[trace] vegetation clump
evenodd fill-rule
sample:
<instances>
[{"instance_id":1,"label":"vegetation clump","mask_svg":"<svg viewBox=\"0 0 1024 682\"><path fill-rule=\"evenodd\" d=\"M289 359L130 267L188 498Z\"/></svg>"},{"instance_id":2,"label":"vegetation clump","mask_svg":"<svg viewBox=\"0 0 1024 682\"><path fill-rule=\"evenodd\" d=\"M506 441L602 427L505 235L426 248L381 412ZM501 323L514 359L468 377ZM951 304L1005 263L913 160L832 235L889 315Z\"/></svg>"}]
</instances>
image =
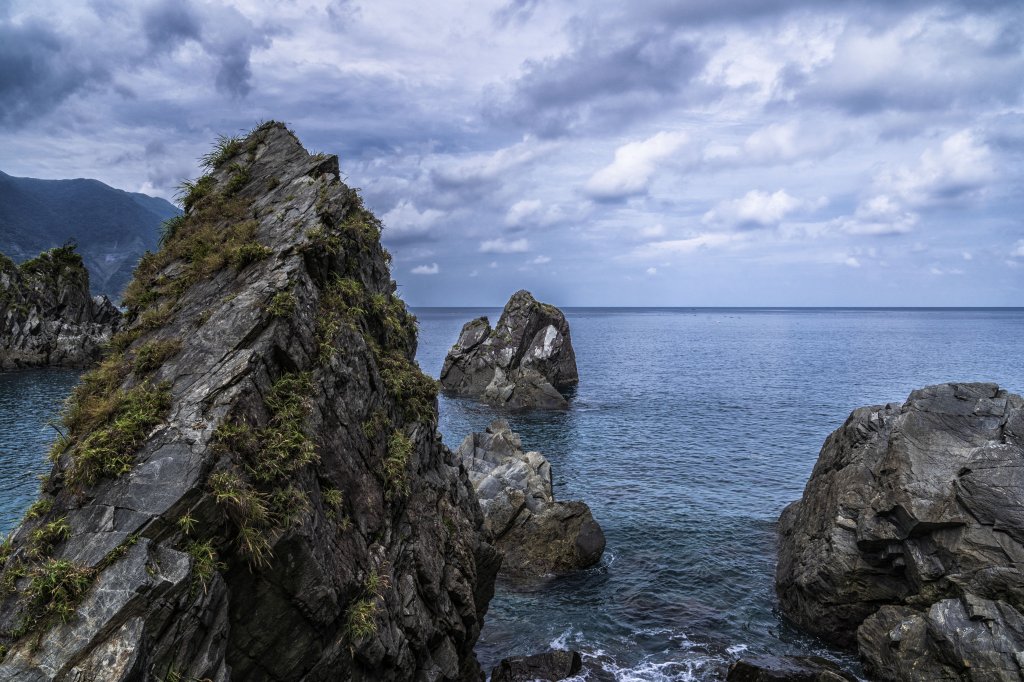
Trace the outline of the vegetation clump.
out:
<instances>
[{"instance_id":1,"label":"vegetation clump","mask_svg":"<svg viewBox=\"0 0 1024 682\"><path fill-rule=\"evenodd\" d=\"M391 495L404 495L409 493L408 467L413 445L411 440L402 430L395 430L388 441L387 455L383 464L385 483Z\"/></svg>"},{"instance_id":2,"label":"vegetation clump","mask_svg":"<svg viewBox=\"0 0 1024 682\"><path fill-rule=\"evenodd\" d=\"M378 612L378 600L382 598L384 590L390 586L389 579L373 569L364 582L362 596L354 601L348 610L347 627L347 633L351 642L360 641L377 633L376 617Z\"/></svg>"},{"instance_id":3,"label":"vegetation clump","mask_svg":"<svg viewBox=\"0 0 1024 682\"><path fill-rule=\"evenodd\" d=\"M297 301L295 295L291 290L284 290L275 294L266 308L267 312L273 317L288 318L292 317L296 311Z\"/></svg>"},{"instance_id":4,"label":"vegetation clump","mask_svg":"<svg viewBox=\"0 0 1024 682\"><path fill-rule=\"evenodd\" d=\"M167 360L180 352L182 345L180 339L163 339L159 340L152 340L141 345L135 353L134 370L137 374L144 374L156 370Z\"/></svg>"},{"instance_id":5,"label":"vegetation clump","mask_svg":"<svg viewBox=\"0 0 1024 682\"><path fill-rule=\"evenodd\" d=\"M23 635L47 623L57 621L66 622L91 585L94 577L93 570L66 560L50 559L30 569L27 574L29 582L25 591L26 601L24 618L16 634Z\"/></svg>"}]
</instances>

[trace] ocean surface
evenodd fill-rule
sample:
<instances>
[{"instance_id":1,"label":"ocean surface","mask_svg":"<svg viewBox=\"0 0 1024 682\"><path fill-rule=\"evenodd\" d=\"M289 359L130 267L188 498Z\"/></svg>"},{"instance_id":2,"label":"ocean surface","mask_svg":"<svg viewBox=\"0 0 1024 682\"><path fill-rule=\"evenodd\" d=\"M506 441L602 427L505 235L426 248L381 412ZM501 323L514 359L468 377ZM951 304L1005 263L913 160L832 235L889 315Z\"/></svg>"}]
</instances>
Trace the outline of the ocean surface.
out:
<instances>
[{"instance_id":1,"label":"ocean surface","mask_svg":"<svg viewBox=\"0 0 1024 682\"><path fill-rule=\"evenodd\" d=\"M722 680L727 663L744 654L824 654L857 673L856 660L794 630L778 616L773 591L776 517L785 505L799 497L824 439L858 406L904 400L914 388L947 381L991 381L1024 394L1024 310L700 309L567 309L581 380L568 411L505 414L466 400L440 398L441 431L447 444L455 448L467 433L483 429L496 416L506 416L528 449L541 451L552 462L556 498L586 500L607 536L607 548L600 566L530 588L501 584L491 605L477 653L486 669L508 655L528 654L554 647L575 648L605 672L590 680ZM37 492L37 475L46 472L45 452L55 433L47 424L76 380L76 372L49 370L0 374L0 531L10 531ZM482 314L496 322L501 309L416 309L420 324L419 362L435 378L463 323Z\"/></svg>"}]
</instances>

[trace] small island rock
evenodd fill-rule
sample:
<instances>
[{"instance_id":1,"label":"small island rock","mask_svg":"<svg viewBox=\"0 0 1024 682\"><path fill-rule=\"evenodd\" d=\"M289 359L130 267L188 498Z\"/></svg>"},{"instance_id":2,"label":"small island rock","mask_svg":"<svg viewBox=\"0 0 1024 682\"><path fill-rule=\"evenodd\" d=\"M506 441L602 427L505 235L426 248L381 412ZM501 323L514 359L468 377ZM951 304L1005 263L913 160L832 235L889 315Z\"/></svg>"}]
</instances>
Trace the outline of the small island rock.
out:
<instances>
[{"instance_id":1,"label":"small island rock","mask_svg":"<svg viewBox=\"0 0 1024 682\"><path fill-rule=\"evenodd\" d=\"M568 324L562 312L556 307L539 302L526 290L515 292L506 305L496 327L492 329L486 316L478 318L465 324L458 341L450 350L445 360L440 379L442 388L451 394L476 398L494 405L511 409L534 408L558 409L567 407L568 403L562 391L578 384L578 372Z\"/></svg>"},{"instance_id":2,"label":"small island rock","mask_svg":"<svg viewBox=\"0 0 1024 682\"><path fill-rule=\"evenodd\" d=\"M869 676L882 680L1020 680L1024 675L1024 399L990 383L936 385L912 392L905 404L859 408L826 441L801 500L784 509L779 524L780 544L776 583L782 611L800 626L836 644L858 648Z\"/></svg>"},{"instance_id":3,"label":"small island rock","mask_svg":"<svg viewBox=\"0 0 1024 682\"><path fill-rule=\"evenodd\" d=\"M600 560L605 546L605 539L587 504L580 501L556 502L553 497L550 464L539 452L523 452L520 438L503 418L490 423L485 432L467 435L455 453L467 471L477 493L487 529L504 557L501 571L504 575L523 578L565 573L592 566Z\"/></svg>"}]
</instances>

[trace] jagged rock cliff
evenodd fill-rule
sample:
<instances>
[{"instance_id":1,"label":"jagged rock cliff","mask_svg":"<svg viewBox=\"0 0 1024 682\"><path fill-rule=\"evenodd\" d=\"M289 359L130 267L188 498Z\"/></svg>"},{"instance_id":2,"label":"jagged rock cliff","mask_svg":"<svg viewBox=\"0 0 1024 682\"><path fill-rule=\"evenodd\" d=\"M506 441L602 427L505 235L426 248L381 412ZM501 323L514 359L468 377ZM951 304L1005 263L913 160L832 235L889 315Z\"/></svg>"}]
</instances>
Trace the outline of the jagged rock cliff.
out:
<instances>
[{"instance_id":1,"label":"jagged rock cliff","mask_svg":"<svg viewBox=\"0 0 1024 682\"><path fill-rule=\"evenodd\" d=\"M527 290L515 292L506 305L496 327L492 330L486 316L464 324L459 339L446 356L440 379L442 387L453 394L477 398L494 405L510 408L565 408L568 404L562 391L578 384L578 373L568 324L562 312L556 307L536 301Z\"/></svg>"},{"instance_id":2,"label":"jagged rock cliff","mask_svg":"<svg viewBox=\"0 0 1024 682\"><path fill-rule=\"evenodd\" d=\"M523 452L520 436L512 431L506 419L497 419L482 433L473 433L467 436L455 452L468 472L477 493L484 516L486 527L504 558L501 571L510 577L531 578L566 573L592 566L600 560L605 547L605 537L587 504L581 501L554 501L551 466L540 452Z\"/></svg>"},{"instance_id":3,"label":"jagged rock cliff","mask_svg":"<svg viewBox=\"0 0 1024 682\"><path fill-rule=\"evenodd\" d=\"M206 160L210 173L188 186L185 217L173 224L161 252L144 257L126 294L128 324L111 342L112 354L81 382L66 408L65 437L53 448L54 469L21 526L3 548L0 680L471 680L480 675L473 651L501 557L482 537L482 517L469 479L436 434L436 385L415 367L415 321L395 294L376 219L363 207L357 193L340 182L337 157L308 154L284 126L271 122L239 140L224 139Z\"/></svg>"},{"instance_id":4,"label":"jagged rock cliff","mask_svg":"<svg viewBox=\"0 0 1024 682\"><path fill-rule=\"evenodd\" d=\"M1024 673L1024 399L990 384L945 384L914 391L905 404L859 408L826 440L802 499L786 508L781 517L777 589L783 612L802 627L834 643L858 647L869 675L882 680L1020 680Z\"/></svg>"},{"instance_id":5,"label":"jagged rock cliff","mask_svg":"<svg viewBox=\"0 0 1024 682\"><path fill-rule=\"evenodd\" d=\"M47 366L81 367L89 365L99 359L104 344L110 340L120 321L121 314L105 296L90 297L89 277L81 258L73 246L65 246L47 251L19 266L0 253L0 370Z\"/></svg>"}]
</instances>

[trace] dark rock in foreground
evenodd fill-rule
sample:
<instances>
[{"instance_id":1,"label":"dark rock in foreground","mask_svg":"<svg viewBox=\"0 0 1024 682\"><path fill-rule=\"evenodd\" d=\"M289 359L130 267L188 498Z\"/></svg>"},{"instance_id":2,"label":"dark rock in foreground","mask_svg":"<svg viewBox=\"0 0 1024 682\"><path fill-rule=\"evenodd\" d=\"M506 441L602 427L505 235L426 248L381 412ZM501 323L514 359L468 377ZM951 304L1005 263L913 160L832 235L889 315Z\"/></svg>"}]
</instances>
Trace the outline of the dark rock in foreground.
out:
<instances>
[{"instance_id":1,"label":"dark rock in foreground","mask_svg":"<svg viewBox=\"0 0 1024 682\"><path fill-rule=\"evenodd\" d=\"M561 311L553 306L537 302L529 292L522 290L514 294L506 305L496 327L492 330L486 316L467 323L462 329L458 342L449 350L440 377L442 388L456 395L472 397L494 405L513 409L526 408L565 408L568 404L561 391L578 384L578 374L567 321Z\"/></svg>"},{"instance_id":2,"label":"dark rock in foreground","mask_svg":"<svg viewBox=\"0 0 1024 682\"><path fill-rule=\"evenodd\" d=\"M492 671L490 682L557 682L578 674L582 669L582 663L580 653L573 651L553 651L545 653L522 657L515 657L503 659Z\"/></svg>"},{"instance_id":3,"label":"dark rock in foreground","mask_svg":"<svg viewBox=\"0 0 1024 682\"><path fill-rule=\"evenodd\" d=\"M380 242L380 223L340 180L336 156L310 155L283 125L270 122L240 140L224 140L207 161L211 173L189 185L184 217L172 225L162 250L143 259L126 293L127 323L111 342L112 354L82 381L71 399L51 476L11 541L0 546L0 680L167 681L479 680L474 650L501 557L485 540L473 487L436 432L436 384L417 369L415 323L395 291Z\"/></svg>"},{"instance_id":4,"label":"dark rock in foreground","mask_svg":"<svg viewBox=\"0 0 1024 682\"><path fill-rule=\"evenodd\" d=\"M90 365L99 359L104 344L109 341L121 319L121 314L105 296L90 297L89 275L73 245L47 251L19 266L0 253L0 370L45 366L82 367Z\"/></svg>"},{"instance_id":5,"label":"dark rock in foreground","mask_svg":"<svg viewBox=\"0 0 1024 682\"><path fill-rule=\"evenodd\" d=\"M487 528L495 545L503 554L502 574L510 576L530 578L570 572L592 566L600 560L605 546L605 537L587 505L581 501L558 502L553 499L550 463L538 452L523 452L519 436L512 432L507 421L499 419L488 426L485 432L469 434L456 451L476 490Z\"/></svg>"},{"instance_id":6,"label":"dark rock in foreground","mask_svg":"<svg viewBox=\"0 0 1024 682\"><path fill-rule=\"evenodd\" d=\"M827 660L819 657L791 657L755 656L739 660L730 666L727 676L727 682L855 682L855 678L849 675Z\"/></svg>"},{"instance_id":7,"label":"dark rock in foreground","mask_svg":"<svg viewBox=\"0 0 1024 682\"><path fill-rule=\"evenodd\" d=\"M1017 680L1024 678L1024 417L1024 399L990 384L943 384L914 391L905 404L860 408L826 440L802 499L786 508L781 517L777 589L783 612L802 627L839 645L857 646L870 676L887 680Z\"/></svg>"}]
</instances>

